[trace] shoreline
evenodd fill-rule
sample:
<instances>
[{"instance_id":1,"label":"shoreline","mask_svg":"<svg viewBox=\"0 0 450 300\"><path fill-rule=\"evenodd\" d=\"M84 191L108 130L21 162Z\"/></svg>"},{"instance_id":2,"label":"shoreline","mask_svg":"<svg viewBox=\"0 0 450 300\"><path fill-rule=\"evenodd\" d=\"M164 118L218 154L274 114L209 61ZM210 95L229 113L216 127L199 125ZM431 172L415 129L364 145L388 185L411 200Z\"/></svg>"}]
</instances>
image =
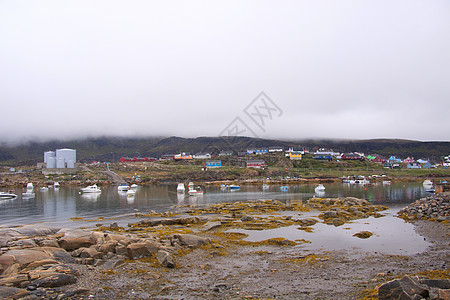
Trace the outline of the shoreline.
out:
<instances>
[{"instance_id":1,"label":"shoreline","mask_svg":"<svg viewBox=\"0 0 450 300\"><path fill-rule=\"evenodd\" d=\"M94 230L73 229L63 230L25 226L10 230L29 233L28 237L2 233L0 292L24 293L41 297L58 297L58 299L118 298L143 299L241 299L264 298L290 299L294 298L307 299L327 298L352 299L358 298L375 299L376 287L386 282L405 275L426 271L427 276L441 277L443 281L450 279L447 248L450 232L448 221L410 220L414 225L414 230L432 244L426 251L409 255L395 255L351 249L334 251L316 251L304 250L301 245L307 241L292 241L284 239L272 239L255 243L244 241L245 235L228 232L231 228L244 228L259 230L282 227L295 224L304 230L314 230L314 224L318 222L338 227L357 219L364 219L371 215L382 217L385 207L372 205L365 200L349 197L340 198L310 199L307 204L299 203L285 204L272 200L217 204L204 207L185 207L185 216L154 212L147 215L139 215L141 221L121 227L111 219L109 225L101 224ZM280 211L295 211L301 217L293 218L276 214ZM317 211L318 215L312 218L301 216L308 210ZM32 260L27 260L26 252L34 251ZM8 259L10 254L15 256L16 265ZM48 233L39 237L39 231Z\"/></svg>"}]
</instances>

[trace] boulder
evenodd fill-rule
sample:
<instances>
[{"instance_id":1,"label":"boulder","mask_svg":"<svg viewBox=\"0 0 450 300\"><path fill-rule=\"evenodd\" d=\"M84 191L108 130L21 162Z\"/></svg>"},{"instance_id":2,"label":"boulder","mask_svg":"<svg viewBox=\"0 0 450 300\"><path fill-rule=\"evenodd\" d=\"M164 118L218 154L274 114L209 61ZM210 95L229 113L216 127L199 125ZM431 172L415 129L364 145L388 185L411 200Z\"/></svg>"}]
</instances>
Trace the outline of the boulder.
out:
<instances>
[{"instance_id":1,"label":"boulder","mask_svg":"<svg viewBox=\"0 0 450 300\"><path fill-rule=\"evenodd\" d=\"M52 247L41 247L42 250L50 255L56 260L59 262L64 263L73 263L75 262L73 258L67 251L62 248Z\"/></svg>"},{"instance_id":2,"label":"boulder","mask_svg":"<svg viewBox=\"0 0 450 300\"><path fill-rule=\"evenodd\" d=\"M33 248L37 246L37 245L33 239L18 239L20 240L9 241L7 244L8 247L29 248Z\"/></svg>"},{"instance_id":3,"label":"boulder","mask_svg":"<svg viewBox=\"0 0 450 300\"><path fill-rule=\"evenodd\" d=\"M102 258L103 254L103 253L96 250L95 247L91 247L87 248L82 248L78 249L81 250L79 254L79 257L84 258L91 258L98 259Z\"/></svg>"},{"instance_id":4,"label":"boulder","mask_svg":"<svg viewBox=\"0 0 450 300\"><path fill-rule=\"evenodd\" d=\"M172 256L169 252L160 250L160 251L157 252L156 257L159 262L163 267L174 268L175 266L175 262Z\"/></svg>"},{"instance_id":5,"label":"boulder","mask_svg":"<svg viewBox=\"0 0 450 300\"><path fill-rule=\"evenodd\" d=\"M115 247L115 251L114 252L118 255L127 255L128 251L127 253L127 247L124 245L120 244Z\"/></svg>"},{"instance_id":6,"label":"boulder","mask_svg":"<svg viewBox=\"0 0 450 300\"><path fill-rule=\"evenodd\" d=\"M149 256L151 254L148 249L146 243L134 243L127 246L127 253L129 258L133 259L137 259Z\"/></svg>"},{"instance_id":7,"label":"boulder","mask_svg":"<svg viewBox=\"0 0 450 300\"><path fill-rule=\"evenodd\" d=\"M183 246L196 247L209 243L212 241L208 238L206 238L190 234L176 234L172 237L180 242L178 243Z\"/></svg>"},{"instance_id":8,"label":"boulder","mask_svg":"<svg viewBox=\"0 0 450 300\"><path fill-rule=\"evenodd\" d=\"M61 229L59 228L41 225L26 225L20 227L14 228L14 232L15 231L22 235L30 237L43 236L45 236L52 235L56 233Z\"/></svg>"},{"instance_id":9,"label":"boulder","mask_svg":"<svg viewBox=\"0 0 450 300\"><path fill-rule=\"evenodd\" d=\"M38 245L41 247L51 247L58 248L60 247L58 241L55 239L43 239L38 241Z\"/></svg>"},{"instance_id":10,"label":"boulder","mask_svg":"<svg viewBox=\"0 0 450 300\"><path fill-rule=\"evenodd\" d=\"M45 259L43 260L35 261L31 263L23 270L24 272L35 269L38 267L45 265L53 264L57 264L59 263L55 260L51 259Z\"/></svg>"},{"instance_id":11,"label":"boulder","mask_svg":"<svg viewBox=\"0 0 450 300\"><path fill-rule=\"evenodd\" d=\"M128 246L131 242L131 240L127 237L122 235L116 234L107 234L106 238L105 236L105 241L115 241L123 245Z\"/></svg>"},{"instance_id":12,"label":"boulder","mask_svg":"<svg viewBox=\"0 0 450 300\"><path fill-rule=\"evenodd\" d=\"M5 260L10 262L12 257L14 262L19 264L21 268L25 267L29 264L37 260L52 259L53 257L46 252L35 249L15 249L7 251L5 254L4 253L1 257L0 263L5 267L3 264Z\"/></svg>"},{"instance_id":13,"label":"boulder","mask_svg":"<svg viewBox=\"0 0 450 300\"><path fill-rule=\"evenodd\" d=\"M37 286L38 287L53 288L76 283L77 279L75 276L67 274L60 273L55 275L40 279L33 281L33 284Z\"/></svg>"},{"instance_id":14,"label":"boulder","mask_svg":"<svg viewBox=\"0 0 450 300\"><path fill-rule=\"evenodd\" d=\"M323 218L336 218L338 213L335 211L327 211L323 213Z\"/></svg>"},{"instance_id":15,"label":"boulder","mask_svg":"<svg viewBox=\"0 0 450 300\"><path fill-rule=\"evenodd\" d=\"M297 220L297 223L299 223L299 225L303 227L307 226L311 226L315 225L318 221L316 219L310 218L303 218L305 219L301 219Z\"/></svg>"},{"instance_id":16,"label":"boulder","mask_svg":"<svg viewBox=\"0 0 450 300\"><path fill-rule=\"evenodd\" d=\"M115 252L115 249L118 243L117 241L112 241L112 240L96 246L97 251L101 252L105 254L109 253L110 252Z\"/></svg>"},{"instance_id":17,"label":"boulder","mask_svg":"<svg viewBox=\"0 0 450 300\"><path fill-rule=\"evenodd\" d=\"M414 276L405 276L400 279L393 280L384 284L379 287L378 292L378 297L380 300L385 299L412 299L417 295L424 298L429 296L429 292L426 286L420 284L418 278Z\"/></svg>"},{"instance_id":18,"label":"boulder","mask_svg":"<svg viewBox=\"0 0 450 300\"><path fill-rule=\"evenodd\" d=\"M368 231L362 231L354 234L352 235L354 236L362 239L366 239L372 236L374 234Z\"/></svg>"},{"instance_id":19,"label":"boulder","mask_svg":"<svg viewBox=\"0 0 450 300\"><path fill-rule=\"evenodd\" d=\"M161 246L161 244L157 243L156 242L147 240L146 242L145 240L145 244L149 253L152 254L157 253L159 249Z\"/></svg>"}]
</instances>

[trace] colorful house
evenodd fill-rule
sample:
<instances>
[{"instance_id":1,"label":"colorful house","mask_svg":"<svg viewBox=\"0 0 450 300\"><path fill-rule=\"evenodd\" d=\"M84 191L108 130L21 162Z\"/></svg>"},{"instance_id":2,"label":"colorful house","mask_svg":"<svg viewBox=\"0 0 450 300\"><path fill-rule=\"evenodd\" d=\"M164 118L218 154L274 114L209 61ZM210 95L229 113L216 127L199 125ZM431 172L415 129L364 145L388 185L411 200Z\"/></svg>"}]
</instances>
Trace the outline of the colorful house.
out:
<instances>
[{"instance_id":1,"label":"colorful house","mask_svg":"<svg viewBox=\"0 0 450 300\"><path fill-rule=\"evenodd\" d=\"M410 169L419 169L423 167L418 163L416 162L410 162L409 164L408 162L407 168Z\"/></svg>"},{"instance_id":2,"label":"colorful house","mask_svg":"<svg viewBox=\"0 0 450 300\"><path fill-rule=\"evenodd\" d=\"M209 159L211 158L211 154L209 153L205 153L201 152L196 154L192 157L195 159Z\"/></svg>"},{"instance_id":3,"label":"colorful house","mask_svg":"<svg viewBox=\"0 0 450 300\"><path fill-rule=\"evenodd\" d=\"M208 160L207 162L206 160L205 166L208 168L218 168L222 166L221 164L221 160Z\"/></svg>"},{"instance_id":4,"label":"colorful house","mask_svg":"<svg viewBox=\"0 0 450 300\"><path fill-rule=\"evenodd\" d=\"M269 152L267 148L259 148L255 149L255 154L265 154Z\"/></svg>"},{"instance_id":5,"label":"colorful house","mask_svg":"<svg viewBox=\"0 0 450 300\"><path fill-rule=\"evenodd\" d=\"M409 164L410 163L414 163L415 161L413 157L411 158L412 157L408 157L402 162Z\"/></svg>"},{"instance_id":6,"label":"colorful house","mask_svg":"<svg viewBox=\"0 0 450 300\"><path fill-rule=\"evenodd\" d=\"M265 162L262 160L248 160L246 163L246 165L249 169L249 167L256 168L261 168L265 167Z\"/></svg>"},{"instance_id":7,"label":"colorful house","mask_svg":"<svg viewBox=\"0 0 450 300\"><path fill-rule=\"evenodd\" d=\"M292 160L301 160L303 155L302 153L304 152L301 151L291 151L288 153L288 157Z\"/></svg>"},{"instance_id":8,"label":"colorful house","mask_svg":"<svg viewBox=\"0 0 450 300\"><path fill-rule=\"evenodd\" d=\"M364 160L364 157L358 154L354 153L345 153L341 155L341 159L344 160Z\"/></svg>"},{"instance_id":9,"label":"colorful house","mask_svg":"<svg viewBox=\"0 0 450 300\"><path fill-rule=\"evenodd\" d=\"M183 153L175 155L174 158L176 160L191 160L193 159L192 155L189 154L191 153L184 153L183 151Z\"/></svg>"},{"instance_id":10,"label":"colorful house","mask_svg":"<svg viewBox=\"0 0 450 300\"><path fill-rule=\"evenodd\" d=\"M376 155L371 161L375 163L384 163L385 161L385 159L378 155Z\"/></svg>"},{"instance_id":11,"label":"colorful house","mask_svg":"<svg viewBox=\"0 0 450 300\"><path fill-rule=\"evenodd\" d=\"M421 168L428 169L437 167L435 165L435 164L429 161L427 162L421 166L423 167Z\"/></svg>"}]
</instances>

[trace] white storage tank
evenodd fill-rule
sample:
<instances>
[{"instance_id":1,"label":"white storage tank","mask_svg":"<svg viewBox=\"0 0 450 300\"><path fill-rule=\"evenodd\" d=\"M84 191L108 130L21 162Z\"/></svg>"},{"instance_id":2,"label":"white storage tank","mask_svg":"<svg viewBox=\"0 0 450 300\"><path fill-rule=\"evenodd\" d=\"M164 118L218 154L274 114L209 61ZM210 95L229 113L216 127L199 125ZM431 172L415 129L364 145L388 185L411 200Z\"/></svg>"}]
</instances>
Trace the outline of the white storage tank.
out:
<instances>
[{"instance_id":1,"label":"white storage tank","mask_svg":"<svg viewBox=\"0 0 450 300\"><path fill-rule=\"evenodd\" d=\"M71 160L69 160L65 163L67 163L67 168L75 168L75 161Z\"/></svg>"},{"instance_id":2,"label":"white storage tank","mask_svg":"<svg viewBox=\"0 0 450 300\"><path fill-rule=\"evenodd\" d=\"M46 151L48 152L44 152L44 163L47 163L48 162L48 158L51 157L56 157L56 153L53 151Z\"/></svg>"},{"instance_id":3,"label":"white storage tank","mask_svg":"<svg viewBox=\"0 0 450 300\"><path fill-rule=\"evenodd\" d=\"M64 158L60 157L56 159L56 168L65 168L65 162Z\"/></svg>"},{"instance_id":4,"label":"white storage tank","mask_svg":"<svg viewBox=\"0 0 450 300\"><path fill-rule=\"evenodd\" d=\"M71 160L75 162L76 162L76 150L72 149L57 149L56 152L56 157L57 159L62 158L67 162L67 161Z\"/></svg>"},{"instance_id":5,"label":"white storage tank","mask_svg":"<svg viewBox=\"0 0 450 300\"><path fill-rule=\"evenodd\" d=\"M46 167L49 168L56 168L56 157L49 157L47 158Z\"/></svg>"}]
</instances>

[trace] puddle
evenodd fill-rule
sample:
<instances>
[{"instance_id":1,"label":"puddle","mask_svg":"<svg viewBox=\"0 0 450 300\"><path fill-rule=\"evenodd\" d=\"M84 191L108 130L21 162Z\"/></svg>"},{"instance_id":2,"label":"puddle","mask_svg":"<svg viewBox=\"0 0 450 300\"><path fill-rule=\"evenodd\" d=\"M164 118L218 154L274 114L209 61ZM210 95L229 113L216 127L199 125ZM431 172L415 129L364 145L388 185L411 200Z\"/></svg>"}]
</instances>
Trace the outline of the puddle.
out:
<instances>
[{"instance_id":1,"label":"puddle","mask_svg":"<svg viewBox=\"0 0 450 300\"><path fill-rule=\"evenodd\" d=\"M314 224L312 234L296 228L300 226L292 226L281 228L265 230L242 230L244 229L228 230L231 232L247 233L249 236L243 240L255 242L262 241L267 239L279 237L294 241L300 239L308 240L312 243L302 243L296 246L306 250L318 251L358 250L396 255L410 255L423 252L432 244L425 241L423 237L415 233L413 225L395 217L396 210L390 210L381 212L387 216L379 218L370 217L365 219L357 220L352 223L348 223L338 227L321 223ZM368 239L362 239L352 236L356 233L361 231L369 231L374 234ZM300 217L308 217L307 214Z\"/></svg>"}]
</instances>

